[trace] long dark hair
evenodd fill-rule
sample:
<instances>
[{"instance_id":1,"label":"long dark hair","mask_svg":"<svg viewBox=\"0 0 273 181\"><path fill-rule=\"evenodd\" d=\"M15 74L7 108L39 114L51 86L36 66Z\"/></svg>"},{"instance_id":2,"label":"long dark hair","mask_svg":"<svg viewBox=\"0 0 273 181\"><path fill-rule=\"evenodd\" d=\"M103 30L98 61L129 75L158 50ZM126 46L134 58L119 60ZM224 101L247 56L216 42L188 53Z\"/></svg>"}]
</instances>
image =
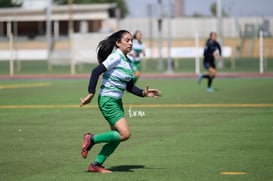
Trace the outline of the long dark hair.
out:
<instances>
[{"instance_id":1,"label":"long dark hair","mask_svg":"<svg viewBox=\"0 0 273 181\"><path fill-rule=\"evenodd\" d=\"M121 40L122 38L125 33L130 33L129 31L125 30L120 30L105 38L104 40L100 41L97 47L97 54L98 62L101 63L111 54L114 48L115 46L116 48L116 42L122 41Z\"/></svg>"}]
</instances>

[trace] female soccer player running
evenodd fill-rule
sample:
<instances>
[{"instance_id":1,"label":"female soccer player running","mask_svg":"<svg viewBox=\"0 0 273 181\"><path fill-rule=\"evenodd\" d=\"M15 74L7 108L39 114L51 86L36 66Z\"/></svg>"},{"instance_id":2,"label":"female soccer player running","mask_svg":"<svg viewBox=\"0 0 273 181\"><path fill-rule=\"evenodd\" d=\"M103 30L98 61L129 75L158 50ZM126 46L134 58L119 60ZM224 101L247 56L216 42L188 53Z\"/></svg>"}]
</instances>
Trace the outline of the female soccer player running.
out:
<instances>
[{"instance_id":1,"label":"female soccer player running","mask_svg":"<svg viewBox=\"0 0 273 181\"><path fill-rule=\"evenodd\" d=\"M134 78L134 82L136 82L140 76L141 64L140 56L142 53L145 57L145 46L143 42L142 41L142 33L140 31L136 31L133 36L133 43L132 50L129 52L128 57L131 59L133 67L135 77Z\"/></svg>"},{"instance_id":2,"label":"female soccer player running","mask_svg":"<svg viewBox=\"0 0 273 181\"><path fill-rule=\"evenodd\" d=\"M99 108L104 117L110 125L111 129L110 131L98 134L86 133L84 136L84 140L82 144L82 151L81 153L83 158L87 158L88 151L96 144L101 143L105 143L101 150L95 159L94 162L89 165L88 170L90 172L110 173L112 172L102 166L107 157L111 155L121 142L129 139L131 133L124 115L124 111L123 107L122 98L125 89L135 95L142 97L156 97L160 96L160 91L156 89L149 89L148 86L143 90L135 86L133 80L133 72L131 62L126 55L132 50L132 35L127 30L121 30L114 33L99 43L97 55L99 63L97 67L93 69L90 78L88 89L89 94L85 98L81 98L80 106L84 106L90 102L94 96L97 83L100 75L103 74L103 78L98 99Z\"/></svg>"},{"instance_id":3,"label":"female soccer player running","mask_svg":"<svg viewBox=\"0 0 273 181\"><path fill-rule=\"evenodd\" d=\"M200 84L202 79L204 78L208 79L207 90L208 92L212 92L214 91L212 87L211 87L214 77L215 79L216 73L215 58L220 59L221 55L221 48L220 44L216 41L217 37L217 35L215 32L211 32L210 35L209 39L207 40L206 45L204 51L204 58L203 62L204 64L204 68L207 69L209 74L205 74L205 75L200 74L198 77L198 83Z\"/></svg>"}]
</instances>

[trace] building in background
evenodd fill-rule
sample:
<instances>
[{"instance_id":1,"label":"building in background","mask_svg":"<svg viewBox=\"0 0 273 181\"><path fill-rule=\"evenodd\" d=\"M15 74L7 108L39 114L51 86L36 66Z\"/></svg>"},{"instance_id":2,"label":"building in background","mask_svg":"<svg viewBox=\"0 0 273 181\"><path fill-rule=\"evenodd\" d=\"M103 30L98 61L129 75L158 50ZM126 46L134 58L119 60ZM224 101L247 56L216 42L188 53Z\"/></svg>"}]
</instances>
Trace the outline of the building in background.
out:
<instances>
[{"instance_id":1,"label":"building in background","mask_svg":"<svg viewBox=\"0 0 273 181\"><path fill-rule=\"evenodd\" d=\"M173 0L174 8L174 17L180 17L185 16L185 1L183 0Z\"/></svg>"},{"instance_id":2,"label":"building in background","mask_svg":"<svg viewBox=\"0 0 273 181\"><path fill-rule=\"evenodd\" d=\"M19 37L25 37L34 38L37 36L44 36L46 32L47 10L45 4L41 3L38 7L36 1L26 1L26 4L19 8L2 8L0 12L0 37L6 37L9 25L11 27L13 34ZM84 33L104 31L103 26L104 21L110 18L109 10L116 8L116 3L110 3L108 4L103 4L81 5L72 5L72 12L73 26L74 32L80 32ZM70 11L69 5L63 5L59 6L53 5L51 9L52 32L57 38L60 35L68 36L68 27L70 16L69 17ZM40 0L39 2L45 2Z\"/></svg>"}]
</instances>

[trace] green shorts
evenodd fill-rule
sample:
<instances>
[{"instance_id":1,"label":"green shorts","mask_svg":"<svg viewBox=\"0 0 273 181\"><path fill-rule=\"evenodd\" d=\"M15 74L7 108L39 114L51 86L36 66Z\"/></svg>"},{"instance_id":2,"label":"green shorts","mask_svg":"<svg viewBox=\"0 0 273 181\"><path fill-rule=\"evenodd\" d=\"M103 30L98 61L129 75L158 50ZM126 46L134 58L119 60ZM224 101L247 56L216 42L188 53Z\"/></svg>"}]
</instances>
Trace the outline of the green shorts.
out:
<instances>
[{"instance_id":1,"label":"green shorts","mask_svg":"<svg viewBox=\"0 0 273 181\"><path fill-rule=\"evenodd\" d=\"M100 110L102 113L104 117L110 125L110 126L114 126L117 121L118 121L125 116L123 106L122 99L118 99L106 96L99 96L98 99L98 103Z\"/></svg>"}]
</instances>

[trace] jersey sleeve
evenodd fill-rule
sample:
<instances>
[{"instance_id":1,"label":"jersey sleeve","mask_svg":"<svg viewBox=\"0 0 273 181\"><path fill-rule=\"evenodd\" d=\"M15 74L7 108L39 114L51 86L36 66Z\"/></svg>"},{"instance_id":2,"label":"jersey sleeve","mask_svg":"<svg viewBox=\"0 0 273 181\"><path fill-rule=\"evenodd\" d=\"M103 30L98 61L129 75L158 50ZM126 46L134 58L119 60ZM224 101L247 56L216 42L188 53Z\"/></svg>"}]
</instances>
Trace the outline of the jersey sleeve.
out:
<instances>
[{"instance_id":1,"label":"jersey sleeve","mask_svg":"<svg viewBox=\"0 0 273 181\"><path fill-rule=\"evenodd\" d=\"M90 93L95 94L96 88L97 83L100 75L104 72L106 71L106 69L103 64L98 65L96 68L93 69L91 74L90 77L88 89L89 94Z\"/></svg>"},{"instance_id":2,"label":"jersey sleeve","mask_svg":"<svg viewBox=\"0 0 273 181\"><path fill-rule=\"evenodd\" d=\"M126 86L126 90L131 93L135 95L140 97L144 97L143 93L142 95L143 91L143 90L135 86L134 83L133 79L130 79L132 80L128 82Z\"/></svg>"},{"instance_id":3,"label":"jersey sleeve","mask_svg":"<svg viewBox=\"0 0 273 181\"><path fill-rule=\"evenodd\" d=\"M222 52L220 44L217 42L216 41L216 45L219 51L219 55L222 56Z\"/></svg>"},{"instance_id":4,"label":"jersey sleeve","mask_svg":"<svg viewBox=\"0 0 273 181\"><path fill-rule=\"evenodd\" d=\"M112 53L114 54L110 54L104 62L102 63L107 70L112 69L112 68L117 66L121 60L120 56L118 54Z\"/></svg>"}]
</instances>

